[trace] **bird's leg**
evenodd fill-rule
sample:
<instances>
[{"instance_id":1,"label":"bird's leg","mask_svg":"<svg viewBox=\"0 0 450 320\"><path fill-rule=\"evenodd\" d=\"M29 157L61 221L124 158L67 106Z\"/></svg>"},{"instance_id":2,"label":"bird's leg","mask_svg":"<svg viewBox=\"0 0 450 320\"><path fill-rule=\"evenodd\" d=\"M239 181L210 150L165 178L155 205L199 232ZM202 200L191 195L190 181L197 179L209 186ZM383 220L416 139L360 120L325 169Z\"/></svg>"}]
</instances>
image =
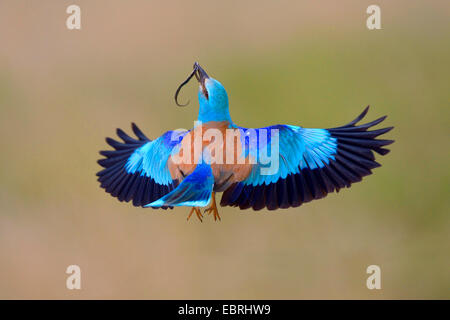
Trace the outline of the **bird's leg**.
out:
<instances>
[{"instance_id":1,"label":"bird's leg","mask_svg":"<svg viewBox=\"0 0 450 320\"><path fill-rule=\"evenodd\" d=\"M212 202L210 207L206 209L205 209L204 213L212 214L211 213L212 211L214 218L215 222L218 218L219 222L221 219L219 214L218 211L216 204L215 197L215 192L212 192L211 198L212 196Z\"/></svg>"},{"instance_id":2,"label":"bird's leg","mask_svg":"<svg viewBox=\"0 0 450 320\"><path fill-rule=\"evenodd\" d=\"M199 220L202 222L203 215L202 214L199 208L197 207L192 207L192 208L187 218L187 220L189 220L193 212L195 212Z\"/></svg>"}]
</instances>

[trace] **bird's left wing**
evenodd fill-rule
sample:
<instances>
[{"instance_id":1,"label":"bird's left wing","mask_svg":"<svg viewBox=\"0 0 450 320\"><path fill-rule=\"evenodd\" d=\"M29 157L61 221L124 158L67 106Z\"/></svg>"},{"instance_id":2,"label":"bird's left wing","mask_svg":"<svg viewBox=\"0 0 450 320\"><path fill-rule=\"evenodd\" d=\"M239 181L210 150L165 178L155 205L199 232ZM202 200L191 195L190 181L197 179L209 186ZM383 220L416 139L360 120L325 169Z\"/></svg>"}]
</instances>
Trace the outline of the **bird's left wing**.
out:
<instances>
[{"instance_id":1,"label":"bird's left wing","mask_svg":"<svg viewBox=\"0 0 450 320\"><path fill-rule=\"evenodd\" d=\"M238 206L242 209L252 208L258 210L266 207L270 210L281 208L297 207L305 202L322 198L329 193L344 187L349 187L352 183L361 181L362 177L371 174L371 169L381 166L375 160L373 151L383 155L390 151L383 146L391 144L392 140L374 139L378 136L390 131L392 127L375 130L366 131L371 127L383 121L385 116L369 123L355 126L367 113L368 107L355 120L344 126L330 129L312 129L286 125L279 125L266 128L256 129L256 136L258 154L248 153L257 160L245 180L235 183L224 191L221 201L222 206ZM274 163L263 164L259 152L264 149L269 149L267 155L273 154L274 150L274 129L278 137L278 154L276 158L276 170L272 172L267 168ZM241 128L241 140L250 134L246 130L255 130ZM247 142L243 140L242 145L247 146ZM265 134L268 138L262 139Z\"/></svg>"},{"instance_id":2,"label":"bird's left wing","mask_svg":"<svg viewBox=\"0 0 450 320\"><path fill-rule=\"evenodd\" d=\"M174 189L177 185L178 181L172 179L167 163L170 156L174 150L176 150L187 131L168 131L153 141L145 136L133 122L132 129L138 139L135 139L129 136L121 129L117 129L117 134L123 141L123 143L106 137L106 142L116 150L100 151L100 154L106 157L97 161L104 169L97 173L98 179L105 191L116 197L121 201L128 201L133 200L133 206L144 206L160 198ZM161 208L167 209L167 205Z\"/></svg>"}]
</instances>

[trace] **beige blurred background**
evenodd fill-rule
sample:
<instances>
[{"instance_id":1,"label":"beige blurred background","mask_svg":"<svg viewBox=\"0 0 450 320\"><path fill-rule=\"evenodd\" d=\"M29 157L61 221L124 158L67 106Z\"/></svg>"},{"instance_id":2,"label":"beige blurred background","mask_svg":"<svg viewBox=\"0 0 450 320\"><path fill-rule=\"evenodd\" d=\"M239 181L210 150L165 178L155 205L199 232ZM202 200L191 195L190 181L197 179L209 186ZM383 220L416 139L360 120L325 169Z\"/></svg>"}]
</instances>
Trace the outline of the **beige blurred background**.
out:
<instances>
[{"instance_id":1,"label":"beige blurred background","mask_svg":"<svg viewBox=\"0 0 450 320\"><path fill-rule=\"evenodd\" d=\"M0 13L0 298L214 299L393 298L450 298L449 133L450 2L446 1L375 1L381 8L382 30L369 31L366 27L366 8L374 1L90 1L84 0L56 1L1 0ZM138 208L117 201L100 189L96 179L98 151L106 148L104 136L113 136L117 126L129 131L132 120L151 138L169 129L191 127L198 111L194 81L182 91L182 100L192 99L189 108L175 107L173 93L189 72L194 61L199 61L212 76L220 80L229 92L233 121L243 126L255 127L284 122L309 127L333 127L349 122L370 103L369 121L387 113L386 125L397 127L387 137L396 140L391 153L378 160L384 165L352 188L294 209L274 212L239 211L233 208L221 208L222 222L186 220L188 209L180 208L169 212ZM73 263L82 267L82 290L67 291L65 269ZM82 30L72 32L65 27L67 5L78 4L81 8ZM380 265L382 273L382 290L366 289L367 265Z\"/></svg>"}]
</instances>

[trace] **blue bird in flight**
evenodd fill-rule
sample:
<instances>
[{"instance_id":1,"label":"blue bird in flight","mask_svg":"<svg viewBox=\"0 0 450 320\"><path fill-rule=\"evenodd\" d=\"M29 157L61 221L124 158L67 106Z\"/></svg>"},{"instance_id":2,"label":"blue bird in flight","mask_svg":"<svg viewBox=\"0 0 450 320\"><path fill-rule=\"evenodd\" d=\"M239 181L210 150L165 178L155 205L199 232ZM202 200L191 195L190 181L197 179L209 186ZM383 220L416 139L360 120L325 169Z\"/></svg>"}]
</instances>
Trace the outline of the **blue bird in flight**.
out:
<instances>
[{"instance_id":1,"label":"blue bird in flight","mask_svg":"<svg viewBox=\"0 0 450 320\"><path fill-rule=\"evenodd\" d=\"M199 113L193 129L187 130L175 130L166 132L154 140L150 139L132 122L132 130L137 138L129 136L119 128L116 133L123 141L106 138L106 142L115 150L99 151L104 158L97 161L104 168L97 173L100 186L120 201L132 202L136 206L166 209L181 206L191 207L188 220L194 212L201 222L203 215L200 208L208 206L204 212L213 215L215 220L220 219L215 198L216 192L223 192L220 205L258 210L297 207L304 203L325 197L329 193L347 187L372 173L372 169L381 166L375 160L374 152L383 156L390 151L384 147L395 141L375 138L390 131L393 127L371 130L370 128L382 122L386 116L364 124L358 124L367 114L369 106L354 120L343 126L327 129L314 129L291 125L277 125L256 129L240 127L232 121L229 111L228 95L222 84L209 76L201 66L196 62L190 75L178 88L175 94L175 100L178 106L178 95L182 87L195 76L199 83Z\"/></svg>"}]
</instances>

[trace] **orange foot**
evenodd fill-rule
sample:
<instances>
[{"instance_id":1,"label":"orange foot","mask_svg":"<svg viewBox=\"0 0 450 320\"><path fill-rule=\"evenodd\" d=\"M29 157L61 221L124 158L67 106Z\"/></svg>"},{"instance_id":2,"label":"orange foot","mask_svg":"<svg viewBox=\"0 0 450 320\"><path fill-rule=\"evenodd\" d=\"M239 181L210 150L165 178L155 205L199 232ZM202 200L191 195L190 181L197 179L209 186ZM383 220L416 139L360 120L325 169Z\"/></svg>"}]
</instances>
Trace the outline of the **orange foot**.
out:
<instances>
[{"instance_id":1,"label":"orange foot","mask_svg":"<svg viewBox=\"0 0 450 320\"><path fill-rule=\"evenodd\" d=\"M189 220L193 212L195 212L197 216L201 223L202 221L203 216L199 208L197 207L192 207L192 208L187 218L187 220Z\"/></svg>"},{"instance_id":2,"label":"orange foot","mask_svg":"<svg viewBox=\"0 0 450 320\"><path fill-rule=\"evenodd\" d=\"M219 222L221 219L219 214L218 211L216 204L215 197L215 192L212 192L212 203L210 207L206 209L205 209L204 213L208 213L209 214L213 213L214 219L216 222L218 218Z\"/></svg>"}]
</instances>

